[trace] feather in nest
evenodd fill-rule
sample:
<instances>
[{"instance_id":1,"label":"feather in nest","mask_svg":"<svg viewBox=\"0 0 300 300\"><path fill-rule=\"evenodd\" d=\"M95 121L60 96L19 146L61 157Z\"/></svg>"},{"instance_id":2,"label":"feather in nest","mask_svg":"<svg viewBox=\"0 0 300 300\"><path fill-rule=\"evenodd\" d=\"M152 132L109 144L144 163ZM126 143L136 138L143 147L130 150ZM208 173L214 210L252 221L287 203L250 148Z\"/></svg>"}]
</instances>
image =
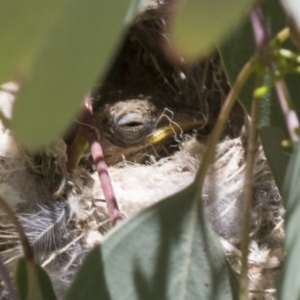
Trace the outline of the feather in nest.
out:
<instances>
[{"instance_id":1,"label":"feather in nest","mask_svg":"<svg viewBox=\"0 0 300 300\"><path fill-rule=\"evenodd\" d=\"M58 296L61 300L87 252L96 244L101 242L103 236L111 227L102 189L98 181L98 175L79 167L71 175L66 173L66 146L63 140L59 140L47 148L38 156L32 156L19 146L10 132L0 125L0 176L1 182L0 195L10 203L20 219L41 264L48 272L54 284ZM184 134L173 139L176 150L170 155L159 159L153 155L148 156L149 163L145 165L130 162L125 159L109 169L116 195L124 218L130 217L141 210L182 189L191 183L201 162L206 146L195 134ZM245 149L242 138L231 130L235 121L240 124L244 119L236 115L226 124L232 136L219 142L214 159L208 171L203 190L203 199L206 213L215 231L218 235L225 253L233 269L238 275L240 267L240 228L243 197L242 193L244 180L245 160ZM251 213L251 240L249 262L250 299L275 299L273 284L273 280L282 260L281 242L284 236L283 225L284 212L281 203L281 199L260 146L256 159L254 174L253 203ZM16 260L22 253L16 232L4 215L0 215L0 247L1 257L13 272ZM17 85L11 83L2 87L0 94L0 108L7 117L11 117L11 105L14 100L14 94L18 89ZM183 90L186 97L193 100L197 91L190 88L188 81L179 80L181 70L174 70L177 76L168 78L168 86L174 79L174 88ZM219 99L218 81L212 73L211 88L206 95L214 100ZM66 190L61 200L53 201L52 193L60 187L61 182ZM154 78L165 77L161 68L157 69ZM0 299L5 299L6 293L5 288ZM210 120L214 120L216 112L213 112ZM148 61L146 55L138 55L144 59ZM146 45L148 40L142 40Z\"/></svg>"},{"instance_id":2,"label":"feather in nest","mask_svg":"<svg viewBox=\"0 0 300 300\"><path fill-rule=\"evenodd\" d=\"M110 228L109 218L104 199L102 190L95 173L90 176L87 171L79 168L69 180L71 184L64 203L51 201L48 205L32 205L32 199L24 199L16 208L20 219L33 246L37 252L40 263L47 269L53 281L57 294L62 298L77 269L88 250L101 241L103 236ZM186 137L186 141L181 146L181 150L169 157L160 160L150 165L141 165L124 161L118 165L110 167L110 172L117 197L124 217L129 217L142 209L183 188L192 182L206 146L200 143L194 137ZM238 274L240 266L239 233L237 224L241 221L242 199L242 190L244 174L244 148L240 138L232 140L226 140L219 144L214 161L209 170L204 186L203 197L206 211L215 231L220 237L223 248L233 268ZM252 210L252 239L249 259L251 260L250 276L253 299L273 299L273 294L267 293L273 286L273 278L277 271L282 257L281 243L283 236L283 230L280 224L283 220L283 211L280 198L262 152L258 153L254 176L254 200ZM12 227L6 233L10 232L14 238L14 252L12 256L6 254L7 258L14 259L21 254L17 238ZM35 187L37 197L49 198L46 192L39 185Z\"/></svg>"},{"instance_id":3,"label":"feather in nest","mask_svg":"<svg viewBox=\"0 0 300 300\"><path fill-rule=\"evenodd\" d=\"M58 296L61 300L88 250L101 241L103 236L111 227L101 187L96 173L91 174L80 167L67 178L67 189L63 201L53 201L52 197L53 189L49 188L53 185L53 173L46 172L47 176L42 176L31 156L18 145L8 130L3 129L0 133L0 138L6 142L1 144L0 153L1 158L0 171L2 184L0 190L0 194L12 205L23 225L32 245L35 249L39 261L51 276ZM137 164L124 160L109 169L116 194L124 217L129 217L142 209L183 188L192 182L201 160L206 146L193 136L183 135L179 146L179 150L172 155L145 165ZM281 242L284 235L283 228L283 210L280 197L269 169L261 147L258 152L253 176L254 182L251 230L251 245L249 257L250 267L250 299L274 299L273 279L278 270L283 256ZM234 139L226 139L218 145L215 157L206 177L203 193L205 209L215 231L220 237L222 246L231 265L238 275L240 266L239 232L237 224L241 222L242 199L245 162L245 150L242 139L238 137ZM1 215L0 236L1 257L13 271L16 260L22 253L16 232L5 216ZM60 140L44 150L45 158L55 163L62 171L66 161L64 141ZM2 290L2 299L6 299L6 291ZM46 165L53 166L52 162Z\"/></svg>"}]
</instances>

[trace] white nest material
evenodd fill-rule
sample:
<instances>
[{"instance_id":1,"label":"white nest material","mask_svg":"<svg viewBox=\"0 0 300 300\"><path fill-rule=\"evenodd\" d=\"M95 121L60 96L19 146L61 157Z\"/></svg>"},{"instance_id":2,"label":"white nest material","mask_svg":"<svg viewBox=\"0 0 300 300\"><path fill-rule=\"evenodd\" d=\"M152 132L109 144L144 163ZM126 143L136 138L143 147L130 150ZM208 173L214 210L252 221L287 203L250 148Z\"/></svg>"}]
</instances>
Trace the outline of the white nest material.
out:
<instances>
[{"instance_id":1,"label":"white nest material","mask_svg":"<svg viewBox=\"0 0 300 300\"><path fill-rule=\"evenodd\" d=\"M33 162L33 158L16 143L10 131L0 125L0 177L1 181L0 194L15 210L27 234L39 261L48 271L52 279L59 298L63 296L84 256L94 245L101 242L103 235L111 227L101 187L96 173L90 175L86 170L79 168L67 180L67 190L64 201L54 201L49 188L52 183L51 172L41 172ZM130 163L125 160L118 165L110 167L109 171L120 208L124 217L128 217L162 199L184 188L193 181L203 155L206 146L190 136L184 136L181 149L171 156L146 165ZM249 264L250 299L275 299L275 291L273 281L283 258L281 243L284 236L283 227L283 210L280 197L271 175L261 148L258 149L254 174L253 204L251 214L251 239ZM238 275L240 268L240 232L242 217L243 187L245 163L245 148L240 138L225 140L218 145L215 157L206 177L203 193L203 199L206 213L215 231L219 236L225 253L233 269ZM0 214L0 245L1 257L5 264L13 271L16 260L22 253L17 234L4 215ZM66 146L61 139L43 151L45 158L53 163L51 169L56 165L60 173L64 175L64 168L66 161ZM10 109L14 94L5 86L0 93L0 107L5 116L10 117ZM0 299L7 299L5 288ZM6 235L5 240L1 236Z\"/></svg>"}]
</instances>

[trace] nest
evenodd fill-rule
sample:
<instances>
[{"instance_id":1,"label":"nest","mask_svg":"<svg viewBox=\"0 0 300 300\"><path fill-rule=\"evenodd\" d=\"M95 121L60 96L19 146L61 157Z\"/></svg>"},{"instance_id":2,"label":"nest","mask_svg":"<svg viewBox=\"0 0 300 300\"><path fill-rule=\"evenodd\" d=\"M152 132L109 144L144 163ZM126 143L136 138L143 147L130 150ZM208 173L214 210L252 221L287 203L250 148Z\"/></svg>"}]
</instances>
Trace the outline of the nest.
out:
<instances>
[{"instance_id":1,"label":"nest","mask_svg":"<svg viewBox=\"0 0 300 300\"><path fill-rule=\"evenodd\" d=\"M156 156L148 155L149 159L147 164L140 164L125 158L111 165L109 169L116 195L124 218L130 217L139 211L184 188L192 182L202 159L206 146L207 137L210 133L229 89L218 55L213 53L201 61L188 66L171 64L161 50L162 40L167 41L165 30L168 19L168 6L163 5L157 9L144 12L129 29L121 47L104 81L94 91L94 108L96 117L107 105L134 97L141 99L148 97L160 99L156 105L173 110L187 108L199 110L205 117L206 122L201 131L191 131L176 135L172 138L173 151L161 152ZM98 181L98 175L80 165L71 175L66 173L66 142L61 139L45 149L37 156L26 152L15 140L10 132L1 125L0 130L1 145L0 156L1 196L11 204L23 226L36 253L38 262L47 270L51 277L58 297L62 298L86 254L96 244L101 243L103 236L111 227L102 189ZM242 216L243 188L245 164L245 115L238 103L234 108L227 123L220 143L217 148L214 160L210 167L204 184L203 195L205 210L214 230L219 237L225 253L231 266L238 276L240 269L240 224ZM260 145L257 153L253 179L254 183L251 216L251 239L249 264L250 299L275 299L273 279L279 268L283 257L281 243L284 236L283 227L283 211L281 200ZM23 254L15 231L5 216L0 214L0 244L1 258L13 273L16 259ZM11 84L3 86L0 96L0 107L8 118L17 87ZM60 186L64 186L64 193L59 201L53 201L53 194ZM105 127L105 123L96 121L100 133ZM7 292L3 288L1 299L6 299Z\"/></svg>"},{"instance_id":2,"label":"nest","mask_svg":"<svg viewBox=\"0 0 300 300\"><path fill-rule=\"evenodd\" d=\"M168 42L167 28L170 21L170 15L171 9L169 5L163 5L158 8L145 11L127 31L125 38L103 82L95 88L94 97L94 112L101 111L106 104L135 97L145 99L147 96L160 99L155 104L163 108L170 107L174 110L180 108L191 109L200 111L206 119L206 125L202 131L202 135L209 135L215 123L222 105L230 89L217 53L213 53L201 60L188 65L183 63L174 65L166 56L162 49L164 44ZM237 103L234 107L226 124L223 137L228 135L232 138L239 136L241 129L245 123L245 115L241 106Z\"/></svg>"}]
</instances>

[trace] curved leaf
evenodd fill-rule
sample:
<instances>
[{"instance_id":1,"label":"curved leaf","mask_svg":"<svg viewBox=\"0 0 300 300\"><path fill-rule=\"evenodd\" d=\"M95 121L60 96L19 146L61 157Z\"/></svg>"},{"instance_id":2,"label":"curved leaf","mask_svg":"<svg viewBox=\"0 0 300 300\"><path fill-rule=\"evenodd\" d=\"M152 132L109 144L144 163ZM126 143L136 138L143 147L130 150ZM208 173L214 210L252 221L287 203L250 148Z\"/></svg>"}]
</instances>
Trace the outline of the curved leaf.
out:
<instances>
[{"instance_id":1,"label":"curved leaf","mask_svg":"<svg viewBox=\"0 0 300 300\"><path fill-rule=\"evenodd\" d=\"M201 200L197 198L195 185L147 209L128 221L108 236L102 245L95 248L88 256L71 287L65 300L87 299L92 300L101 299L119 300L123 299L134 300L169 300L183 299L190 300L204 300L208 299L223 300L236 298L236 279L231 272L215 235L207 224L203 213Z\"/></svg>"},{"instance_id":2,"label":"curved leaf","mask_svg":"<svg viewBox=\"0 0 300 300\"><path fill-rule=\"evenodd\" d=\"M265 152L277 185L281 189L286 168L288 161L288 156L283 154L280 144L282 139L287 136L286 125L276 93L272 88L261 100L261 106L259 126L264 129L260 131L260 135ZM224 66L229 80L233 84L239 72L246 62L254 55L255 51L252 29L250 23L246 22L244 25L240 26L226 42L223 46L219 48ZM266 0L263 6L264 16L266 24L270 37L274 38L278 32L286 26L286 18L278 1ZM298 95L300 94L299 75L289 75L286 79L290 91L297 111L300 112L300 103ZM244 87L239 96L239 100L247 111L250 112L254 88L254 81L252 77ZM264 84L268 85L271 81L267 74L264 79ZM274 132L281 133L275 137ZM284 159L274 160L275 157ZM274 142L278 146L274 148ZM267 130L269 134L264 134Z\"/></svg>"},{"instance_id":3,"label":"curved leaf","mask_svg":"<svg viewBox=\"0 0 300 300\"><path fill-rule=\"evenodd\" d=\"M289 0L281 0L282 5L285 10L288 17L288 22L290 27L291 33L293 40L298 47L300 47L300 3L299 1Z\"/></svg>"},{"instance_id":4,"label":"curved leaf","mask_svg":"<svg viewBox=\"0 0 300 300\"><path fill-rule=\"evenodd\" d=\"M24 258L18 259L18 262L16 271L16 275L15 279L17 288L20 294L21 300L56 300L56 298L52 285L51 281L47 273L38 265L28 261Z\"/></svg>"},{"instance_id":5,"label":"curved leaf","mask_svg":"<svg viewBox=\"0 0 300 300\"><path fill-rule=\"evenodd\" d=\"M217 42L221 40L241 21L244 16L246 11L250 8L253 2L252 0L245 0L241 1L237 0L229 0L225 1L221 0L205 0L201 1L197 0L189 0L175 18L171 29L172 39L173 42L183 55L190 58L204 54L213 48Z\"/></svg>"},{"instance_id":6,"label":"curved leaf","mask_svg":"<svg viewBox=\"0 0 300 300\"><path fill-rule=\"evenodd\" d=\"M245 64L255 53L255 47L251 25L249 21L238 28L230 37L226 42L226 43L219 48L224 66L229 80L232 84L234 82L239 72ZM275 92L271 91L265 95L265 96L262 100L261 106L262 108L260 116L260 125L263 126L277 126L275 127L285 128L285 124ZM272 38L282 29L286 26L285 17L279 4L271 0L265 0L263 8L265 21L271 38ZM250 113L253 96L254 86L254 81L253 78L245 86L240 94L239 99L247 111ZM271 81L266 75L264 79L264 84L268 85Z\"/></svg>"},{"instance_id":7,"label":"curved leaf","mask_svg":"<svg viewBox=\"0 0 300 300\"><path fill-rule=\"evenodd\" d=\"M51 141L64 131L78 110L84 95L96 81L97 77L105 71L120 39L124 21L129 1L119 1L115 0L107 1L92 0L87 2L83 0L69 1L64 12L56 22L49 34L43 48L37 57L32 68L28 74L15 103L13 114L12 126L19 140L31 148L40 146Z\"/></svg>"},{"instance_id":8,"label":"curved leaf","mask_svg":"<svg viewBox=\"0 0 300 300\"><path fill-rule=\"evenodd\" d=\"M299 257L300 247L299 231L300 223L300 187L299 183L300 173L300 148L299 144L295 147L294 152L289 164L284 185L284 191L283 195L285 200L286 214L286 232L285 249L287 253L284 264L278 282L278 300L296 300L300 299L300 275L299 277L300 263Z\"/></svg>"},{"instance_id":9,"label":"curved leaf","mask_svg":"<svg viewBox=\"0 0 300 300\"><path fill-rule=\"evenodd\" d=\"M26 75L33 59L36 54L41 48L51 26L60 15L68 0L39 1L29 0L26 1L18 0L12 1L0 1L0 46L0 84L10 80L17 75Z\"/></svg>"},{"instance_id":10,"label":"curved leaf","mask_svg":"<svg viewBox=\"0 0 300 300\"><path fill-rule=\"evenodd\" d=\"M274 127L261 127L259 132L264 150L273 175L278 188L282 193L282 189L286 172L287 167L290 156L283 151L281 143L284 138L284 135L282 130L278 128Z\"/></svg>"}]
</instances>

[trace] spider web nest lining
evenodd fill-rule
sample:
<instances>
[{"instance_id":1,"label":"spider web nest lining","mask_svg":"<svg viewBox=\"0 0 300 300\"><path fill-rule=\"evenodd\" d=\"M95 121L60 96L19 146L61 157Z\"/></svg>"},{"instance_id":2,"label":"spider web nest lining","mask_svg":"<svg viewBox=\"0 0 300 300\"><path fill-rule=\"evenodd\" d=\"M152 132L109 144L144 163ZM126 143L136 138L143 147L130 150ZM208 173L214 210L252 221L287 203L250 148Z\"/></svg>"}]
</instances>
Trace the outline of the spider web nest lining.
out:
<instances>
[{"instance_id":1,"label":"spider web nest lining","mask_svg":"<svg viewBox=\"0 0 300 300\"><path fill-rule=\"evenodd\" d=\"M103 236L111 227L102 189L98 181L98 175L78 167L73 174L62 175L66 163L65 144L61 139L46 149L40 157L47 169L37 166L36 157L27 153L14 139L10 132L1 126L0 164L1 186L0 193L14 208L25 228L36 250L39 261L48 271L54 283L57 295L62 299L85 255L93 246L101 241ZM218 58L215 54L203 63L191 68L170 65L157 47L157 39L153 44L147 34L161 38L164 12L160 11L147 11L129 31L129 44L124 43L126 52L117 58L101 87L100 97L95 100L95 106L100 105L109 94L118 94L118 90L129 84L134 88L139 85L142 91L148 92L150 86L158 86L163 97L167 99L178 99L178 105L184 104L206 112L208 121L207 132L208 135L222 103L229 89ZM240 267L239 225L241 217L245 159L245 150L243 137L239 136L244 120L243 112L237 107L227 124L222 142L218 146L214 160L208 172L204 186L203 195L206 212L215 230L220 237L223 248L232 267L238 275ZM178 143L178 151L161 159L145 165L130 162L125 159L109 169L114 187L124 218L129 217L144 208L182 189L193 181L206 147L205 141L192 134L183 134ZM261 147L260 146L256 159L254 174L254 194L251 223L251 240L249 262L250 299L274 299L273 279L279 267L283 256L281 242L284 235L283 228L283 211L279 194L273 180ZM16 260L22 253L18 239L13 228L5 217L0 215L0 245L1 257L9 261L9 268L13 271ZM52 197L57 175L66 176L66 190L62 201L53 201ZM0 106L9 112L15 95L7 87L3 87L3 91L0 95ZM129 62L131 73L125 78L120 73ZM146 86L138 80L143 72L149 80ZM197 77L200 82L205 77L205 85L194 84ZM199 92L205 101L199 102ZM6 291L2 290L2 298L6 298ZM135 48L136 42L141 46ZM130 52L134 48L136 52Z\"/></svg>"}]
</instances>

